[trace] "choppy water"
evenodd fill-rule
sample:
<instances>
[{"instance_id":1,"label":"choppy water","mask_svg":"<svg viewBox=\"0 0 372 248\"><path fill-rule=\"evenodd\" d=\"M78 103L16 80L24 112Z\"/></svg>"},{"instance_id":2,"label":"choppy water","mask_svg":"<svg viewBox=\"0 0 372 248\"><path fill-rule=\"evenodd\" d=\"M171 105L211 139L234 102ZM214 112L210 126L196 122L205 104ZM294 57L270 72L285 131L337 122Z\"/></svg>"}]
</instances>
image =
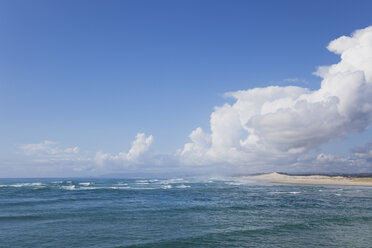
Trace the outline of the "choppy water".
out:
<instances>
[{"instance_id":1,"label":"choppy water","mask_svg":"<svg viewBox=\"0 0 372 248\"><path fill-rule=\"evenodd\" d=\"M315 247L372 247L372 188L354 187L289 186L279 185L258 185L254 183L235 180L209 179L131 180L103 179L55 179L51 180L41 179L26 180L0 179L0 247L156 247Z\"/></svg>"}]
</instances>

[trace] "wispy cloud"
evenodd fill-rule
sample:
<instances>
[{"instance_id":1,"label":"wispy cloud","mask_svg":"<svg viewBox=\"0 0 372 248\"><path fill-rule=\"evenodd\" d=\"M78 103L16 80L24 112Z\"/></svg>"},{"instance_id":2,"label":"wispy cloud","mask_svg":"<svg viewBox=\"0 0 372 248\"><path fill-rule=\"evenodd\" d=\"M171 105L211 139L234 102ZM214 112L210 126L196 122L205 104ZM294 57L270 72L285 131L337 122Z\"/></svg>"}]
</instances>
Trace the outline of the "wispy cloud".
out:
<instances>
[{"instance_id":1,"label":"wispy cloud","mask_svg":"<svg viewBox=\"0 0 372 248\"><path fill-rule=\"evenodd\" d=\"M19 146L19 149L23 151L26 154L32 156L55 158L69 158L73 155L75 155L79 153L79 147L76 146L74 147L61 148L58 143L53 141L46 140L42 142L34 144L23 144Z\"/></svg>"},{"instance_id":2,"label":"wispy cloud","mask_svg":"<svg viewBox=\"0 0 372 248\"><path fill-rule=\"evenodd\" d=\"M304 79L298 78L288 78L281 80L286 83L297 83L304 84L308 84L308 81Z\"/></svg>"}]
</instances>

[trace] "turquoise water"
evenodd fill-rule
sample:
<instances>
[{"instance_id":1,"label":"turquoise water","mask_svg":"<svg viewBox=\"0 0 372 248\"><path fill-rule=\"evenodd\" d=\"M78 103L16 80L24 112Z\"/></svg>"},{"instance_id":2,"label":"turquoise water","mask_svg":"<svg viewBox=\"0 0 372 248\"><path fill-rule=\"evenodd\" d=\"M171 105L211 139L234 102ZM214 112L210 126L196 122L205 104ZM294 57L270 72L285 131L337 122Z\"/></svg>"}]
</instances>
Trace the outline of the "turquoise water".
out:
<instances>
[{"instance_id":1,"label":"turquoise water","mask_svg":"<svg viewBox=\"0 0 372 248\"><path fill-rule=\"evenodd\" d=\"M372 188L348 187L262 185L253 182L225 179L178 179L165 180L83 179L34 179L30 180L0 179L0 247L163 247L372 247Z\"/></svg>"}]
</instances>

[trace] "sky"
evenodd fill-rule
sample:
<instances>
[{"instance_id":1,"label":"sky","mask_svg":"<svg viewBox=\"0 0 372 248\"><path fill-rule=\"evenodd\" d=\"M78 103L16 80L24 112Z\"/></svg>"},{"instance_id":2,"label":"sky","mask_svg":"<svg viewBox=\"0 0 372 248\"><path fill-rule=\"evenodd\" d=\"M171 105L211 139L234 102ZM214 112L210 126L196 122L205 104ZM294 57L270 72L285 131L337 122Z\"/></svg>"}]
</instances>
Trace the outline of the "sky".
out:
<instances>
[{"instance_id":1,"label":"sky","mask_svg":"<svg viewBox=\"0 0 372 248\"><path fill-rule=\"evenodd\" d=\"M48 177L121 175L125 176L231 174L279 171L290 172L339 172L349 173L372 172L372 62L372 32L371 1L163 1L45 1L1 0L0 8L0 177Z\"/></svg>"}]
</instances>

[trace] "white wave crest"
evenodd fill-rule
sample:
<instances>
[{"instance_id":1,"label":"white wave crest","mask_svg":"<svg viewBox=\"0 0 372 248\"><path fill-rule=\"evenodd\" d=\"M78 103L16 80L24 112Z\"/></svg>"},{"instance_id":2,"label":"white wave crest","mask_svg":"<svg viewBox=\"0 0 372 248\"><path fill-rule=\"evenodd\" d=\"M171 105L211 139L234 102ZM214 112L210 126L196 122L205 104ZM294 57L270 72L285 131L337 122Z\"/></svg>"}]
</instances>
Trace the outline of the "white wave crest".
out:
<instances>
[{"instance_id":1,"label":"white wave crest","mask_svg":"<svg viewBox=\"0 0 372 248\"><path fill-rule=\"evenodd\" d=\"M127 186L129 184L125 183L118 183L115 185L122 186Z\"/></svg>"},{"instance_id":2,"label":"white wave crest","mask_svg":"<svg viewBox=\"0 0 372 248\"><path fill-rule=\"evenodd\" d=\"M21 187L41 187L45 185L39 182L34 182L36 183L19 183L7 185L9 187L18 187L16 188Z\"/></svg>"},{"instance_id":3,"label":"white wave crest","mask_svg":"<svg viewBox=\"0 0 372 248\"><path fill-rule=\"evenodd\" d=\"M187 188L190 188L192 186L182 184L175 187L181 189Z\"/></svg>"},{"instance_id":4,"label":"white wave crest","mask_svg":"<svg viewBox=\"0 0 372 248\"><path fill-rule=\"evenodd\" d=\"M160 188L164 189L170 189L173 187L170 185L165 185Z\"/></svg>"},{"instance_id":5,"label":"white wave crest","mask_svg":"<svg viewBox=\"0 0 372 248\"><path fill-rule=\"evenodd\" d=\"M118 190L123 189L129 189L132 187L118 187L114 186L112 187L107 187L110 189L120 189Z\"/></svg>"},{"instance_id":6,"label":"white wave crest","mask_svg":"<svg viewBox=\"0 0 372 248\"><path fill-rule=\"evenodd\" d=\"M89 182L80 182L79 185L85 186L89 186L93 183Z\"/></svg>"},{"instance_id":7,"label":"white wave crest","mask_svg":"<svg viewBox=\"0 0 372 248\"><path fill-rule=\"evenodd\" d=\"M69 185L67 186L61 186L62 189L67 190L76 190L76 189L75 185Z\"/></svg>"}]
</instances>

